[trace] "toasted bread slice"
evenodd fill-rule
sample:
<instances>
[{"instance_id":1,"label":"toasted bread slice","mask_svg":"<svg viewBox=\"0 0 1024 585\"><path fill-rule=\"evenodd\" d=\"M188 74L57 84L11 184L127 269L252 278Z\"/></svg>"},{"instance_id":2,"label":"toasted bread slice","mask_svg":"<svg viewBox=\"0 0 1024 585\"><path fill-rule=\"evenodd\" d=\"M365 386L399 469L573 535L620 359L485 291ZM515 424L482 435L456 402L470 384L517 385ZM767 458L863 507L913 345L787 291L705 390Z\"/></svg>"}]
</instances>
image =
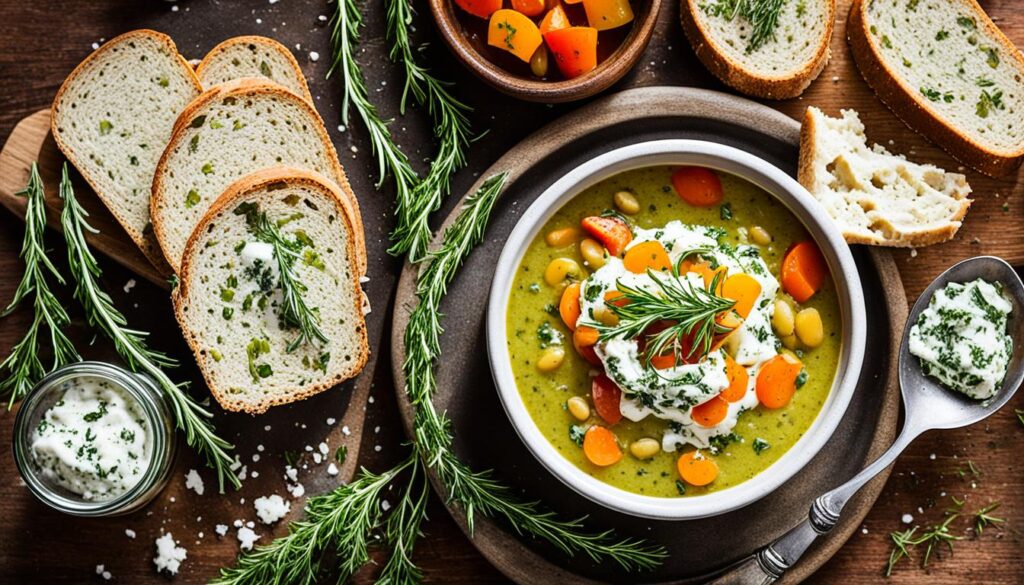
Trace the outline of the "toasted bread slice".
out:
<instances>
[{"instance_id":1,"label":"toasted bread slice","mask_svg":"<svg viewBox=\"0 0 1024 585\"><path fill-rule=\"evenodd\" d=\"M680 9L683 28L698 58L713 74L726 84L745 94L770 99L784 99L800 95L821 72L830 58L829 42L832 35L836 4L835 0L805 0L782 3L775 30L762 44L752 45L753 27L739 8L744 1L728 3L723 0L684 0Z\"/></svg>"},{"instance_id":2,"label":"toasted bread slice","mask_svg":"<svg viewBox=\"0 0 1024 585\"><path fill-rule=\"evenodd\" d=\"M840 228L848 243L898 247L919 247L949 240L956 234L972 202L968 197L971 190L963 174L950 173L932 165L912 163L901 156L893 155L879 145L868 148L863 124L854 110L842 110L840 118L830 118L813 106L806 111L801 132L799 180L823 205Z\"/></svg>"},{"instance_id":3,"label":"toasted bread slice","mask_svg":"<svg viewBox=\"0 0 1024 585\"><path fill-rule=\"evenodd\" d=\"M355 229L354 238L360 275L365 273L366 257L363 229L357 202L319 115L308 101L273 82L247 78L215 86L193 101L180 116L153 177L151 205L156 235L167 261L175 271L179 271L186 242L207 210L229 184L249 173L274 166L284 165L320 173L330 178L340 189L347 213Z\"/></svg>"},{"instance_id":4,"label":"toasted bread slice","mask_svg":"<svg viewBox=\"0 0 1024 585\"><path fill-rule=\"evenodd\" d=\"M173 299L176 316L214 398L227 410L260 413L272 406L301 400L355 376L366 363L368 350L355 245L355 232L341 192L333 181L317 173L277 166L252 173L231 184L209 209L187 243ZM246 216L247 207L264 213L278 225L283 238L301 247L293 266L298 280L308 289L301 297L319 316L326 342L305 342L289 352L289 345L298 337L298 329L282 325L282 295L276 256L271 245L256 238Z\"/></svg>"},{"instance_id":5,"label":"toasted bread slice","mask_svg":"<svg viewBox=\"0 0 1024 585\"><path fill-rule=\"evenodd\" d=\"M212 49L196 67L196 74L206 90L216 85L241 78L265 78L275 82L312 102L312 98L304 75L297 61L290 50L276 40L260 36L241 36L227 39Z\"/></svg>"},{"instance_id":6,"label":"toasted bread slice","mask_svg":"<svg viewBox=\"0 0 1024 585\"><path fill-rule=\"evenodd\" d=\"M866 81L890 109L910 127L934 142L963 163L983 173L995 176L1007 175L1019 167L1024 158L1024 56L993 23L974 0L960 0L908 2L866 2L856 0L851 7L847 28L849 42L857 65Z\"/></svg>"},{"instance_id":7,"label":"toasted bread slice","mask_svg":"<svg viewBox=\"0 0 1024 585\"><path fill-rule=\"evenodd\" d=\"M158 161L178 116L190 102L200 94L201 87L192 69L180 55L169 36L150 30L135 30L110 40L84 60L65 80L54 99L51 114L51 130L58 147L78 170L135 243L158 269L170 273L153 235L150 211L150 188Z\"/></svg>"}]
</instances>

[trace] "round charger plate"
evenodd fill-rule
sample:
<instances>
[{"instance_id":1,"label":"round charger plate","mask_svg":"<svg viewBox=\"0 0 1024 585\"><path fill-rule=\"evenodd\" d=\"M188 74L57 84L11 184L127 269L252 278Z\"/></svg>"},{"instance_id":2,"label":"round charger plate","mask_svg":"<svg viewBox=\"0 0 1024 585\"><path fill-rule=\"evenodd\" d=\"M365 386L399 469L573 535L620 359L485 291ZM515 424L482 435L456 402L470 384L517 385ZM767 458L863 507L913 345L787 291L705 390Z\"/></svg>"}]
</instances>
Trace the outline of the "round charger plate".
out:
<instances>
[{"instance_id":1,"label":"round charger plate","mask_svg":"<svg viewBox=\"0 0 1024 585\"><path fill-rule=\"evenodd\" d=\"M869 311L867 351L858 387L841 424L821 452L782 488L749 506L719 516L691 521L659 521L623 515L590 502L554 478L521 442L501 406L492 379L485 350L485 311L491 275L506 238L523 212L548 186L573 168L599 154L630 144L658 139L691 138L727 144L755 154L795 176L800 124L775 110L735 96L691 88L651 87L629 90L603 98L548 125L515 146L483 174L470 193L492 174L508 170L510 179L494 208L486 236L454 279L441 306L445 331L441 339L442 356L435 370L439 386L433 401L453 421L456 453L475 470L493 469L498 478L522 491L524 500L538 500L565 519L588 516L587 527L593 531L611 530L619 537L640 537L665 546L670 556L653 572L632 575L609 563L597 564L582 556L569 557L543 542L519 535L504 522L475 514L475 530L470 535L462 509L449 503L448 510L479 551L511 580L524 584L637 583L685 583L702 581L762 547L803 520L813 498L851 477L892 443L900 407L895 363L908 305L897 270L888 251L858 247L853 249ZM792 583L802 581L830 558L858 527L884 486L888 471L875 478L847 506L840 524L813 547L782 581ZM406 264L399 283L393 323L392 358L396 389L407 433L411 432L413 411L405 393L403 337L410 310L415 306L414 285L417 268ZM446 501L446 490L431 473L434 487ZM446 220L439 233L453 221L460 206Z\"/></svg>"}]
</instances>

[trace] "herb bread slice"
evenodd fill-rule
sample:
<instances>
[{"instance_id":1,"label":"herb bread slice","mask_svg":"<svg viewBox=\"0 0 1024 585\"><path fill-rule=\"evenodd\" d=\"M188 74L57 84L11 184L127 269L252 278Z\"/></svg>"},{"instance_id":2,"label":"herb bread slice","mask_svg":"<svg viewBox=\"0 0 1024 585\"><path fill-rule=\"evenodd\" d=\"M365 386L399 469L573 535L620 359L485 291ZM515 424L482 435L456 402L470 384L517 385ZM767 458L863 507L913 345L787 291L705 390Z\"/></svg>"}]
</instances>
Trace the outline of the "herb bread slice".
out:
<instances>
[{"instance_id":1,"label":"herb bread slice","mask_svg":"<svg viewBox=\"0 0 1024 585\"><path fill-rule=\"evenodd\" d=\"M208 89L218 84L242 78L266 78L277 83L312 102L312 98L304 75L297 61L289 49L274 39L260 36L240 36L227 39L212 49L196 67L196 73L203 87Z\"/></svg>"},{"instance_id":2,"label":"herb bread slice","mask_svg":"<svg viewBox=\"0 0 1024 585\"><path fill-rule=\"evenodd\" d=\"M85 59L63 82L52 104L51 130L57 146L76 168L132 239L156 267L170 273L153 235L150 210L150 189L157 164L164 147L170 138L175 121L184 108L201 93L201 87L191 68L179 54L171 38L153 30L135 30L110 40Z\"/></svg>"},{"instance_id":3,"label":"herb bread slice","mask_svg":"<svg viewBox=\"0 0 1024 585\"><path fill-rule=\"evenodd\" d=\"M863 124L854 110L842 110L840 119L828 117L815 107L808 107L802 124L798 179L825 208L839 227L849 243L899 247L919 247L949 240L956 234L971 203L968 197L971 189L962 174L950 173L932 165L912 163L876 144L868 148Z\"/></svg>"},{"instance_id":4,"label":"herb bread slice","mask_svg":"<svg viewBox=\"0 0 1024 585\"><path fill-rule=\"evenodd\" d=\"M249 174L229 186L208 210L187 242L173 300L176 316L214 398L227 410L260 413L272 406L300 400L334 386L358 374L367 360L368 350L355 246L355 229L344 204L344 194L325 176L293 168L277 167ZM254 220L263 213L292 253L291 273L307 289L299 296L318 318L324 339L296 343L301 329L288 323L278 255Z\"/></svg>"},{"instance_id":5,"label":"herb bread slice","mask_svg":"<svg viewBox=\"0 0 1024 585\"><path fill-rule=\"evenodd\" d=\"M1024 152L1024 57L993 23L974 0L911 0L892 2L856 0L851 7L847 28L849 41L855 61L866 81L890 109L910 127L943 148L963 163L989 175L1000 176L1013 172L1021 163Z\"/></svg>"},{"instance_id":6,"label":"herb bread slice","mask_svg":"<svg viewBox=\"0 0 1024 585\"><path fill-rule=\"evenodd\" d=\"M356 198L351 189L322 121L313 106L303 98L272 82L247 78L219 85L206 91L182 112L153 177L151 204L156 235L167 261L177 273L180 268L186 242L205 213L229 184L249 173L274 166L284 165L320 173L330 178L340 188L343 204L355 230L353 237L360 274L365 273L366 259L363 229Z\"/></svg>"},{"instance_id":7,"label":"herb bread slice","mask_svg":"<svg viewBox=\"0 0 1024 585\"><path fill-rule=\"evenodd\" d=\"M683 0L680 12L683 28L698 58L721 81L741 92L762 98L783 99L800 95L821 72L830 58L829 43L832 35L836 4L835 0Z\"/></svg>"}]
</instances>

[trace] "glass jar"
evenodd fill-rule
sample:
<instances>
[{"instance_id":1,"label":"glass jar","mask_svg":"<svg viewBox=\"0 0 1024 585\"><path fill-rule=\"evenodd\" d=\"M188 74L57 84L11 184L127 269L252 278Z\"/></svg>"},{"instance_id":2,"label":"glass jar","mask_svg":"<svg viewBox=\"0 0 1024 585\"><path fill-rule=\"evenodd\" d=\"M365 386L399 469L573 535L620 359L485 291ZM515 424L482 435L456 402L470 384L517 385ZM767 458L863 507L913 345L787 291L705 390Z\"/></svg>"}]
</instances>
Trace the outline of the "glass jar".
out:
<instances>
[{"instance_id":1,"label":"glass jar","mask_svg":"<svg viewBox=\"0 0 1024 585\"><path fill-rule=\"evenodd\" d=\"M172 470L176 446L172 408L167 398L150 378L108 363L87 361L69 364L54 371L39 381L23 400L15 419L13 443L15 462L22 477L33 495L51 507L68 514L86 517L116 516L130 513L142 507L154 498L168 482ZM133 400L150 433L148 451L149 463L136 483L118 495L106 500L90 500L56 483L44 475L32 449L33 435L48 411L63 395L62 389L64 384L77 378L92 378L102 380L123 391L126 400Z\"/></svg>"}]
</instances>

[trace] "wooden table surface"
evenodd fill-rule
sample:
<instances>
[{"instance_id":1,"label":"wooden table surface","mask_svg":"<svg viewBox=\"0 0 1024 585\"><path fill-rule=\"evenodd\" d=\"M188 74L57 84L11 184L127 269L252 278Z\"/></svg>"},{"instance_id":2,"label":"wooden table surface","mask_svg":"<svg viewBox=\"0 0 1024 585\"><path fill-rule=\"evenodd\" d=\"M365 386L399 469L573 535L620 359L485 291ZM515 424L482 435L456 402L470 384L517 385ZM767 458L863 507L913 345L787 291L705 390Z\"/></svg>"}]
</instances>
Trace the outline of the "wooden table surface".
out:
<instances>
[{"instance_id":1,"label":"wooden table surface","mask_svg":"<svg viewBox=\"0 0 1024 585\"><path fill-rule=\"evenodd\" d=\"M4 34L0 36L0 139L5 139L18 120L48 105L61 81L97 42L133 28L150 27L172 34L186 57L198 58L221 39L238 34L266 34L295 48L314 95L363 206L380 331L371 341L374 351L386 346L389 297L400 264L385 254L392 192L373 190L376 168L362 126L338 131L340 88L324 78L329 54L328 29L317 18L332 11L323 0L225 2L220 0L120 0L108 2L0 0ZM238 542L214 535L214 525L253 518L251 499L283 489L283 452L300 450L325 421L306 409L282 409L274 417L292 424L266 431L262 420L218 413L218 426L238 444L249 469L261 475L248 480L241 493L231 495L233 516L210 504L216 485L205 470L207 493L201 497L183 487L188 468L204 469L192 454L183 449L170 487L146 510L124 518L82 521L52 512L34 500L17 477L10 449L0 449L0 583L78 583L101 579L95 567L102 563L118 582L163 582L152 567L153 539L169 529L189 552L177 582L202 582L233 561ZM1024 397L1018 397L1009 407L975 428L925 435L902 458L862 529L811 581L817 583L877 583L889 553L888 532L905 529L904 515L925 526L940 520L952 497L965 498L968 513L994 501L1003 504L995 514L1008 520L977 536L967 529L971 519L962 517L952 527L967 538L957 543L953 557L944 551L923 570L918 559L901 564L890 580L894 583L1024 583L1024 465L1016 458L1024 447L1024 429L1011 409L1024 407ZM956 242L897 255L909 299L914 299L932 277L958 259L987 252L1024 266L1024 239L1021 235L1024 189L1014 178L997 182L967 171L977 199ZM429 43L425 55L439 76L456 81L455 94L474 107L474 129L491 131L471 148L469 167L453 180L460 194L481 170L534 129L574 107L518 103L495 93L462 69L436 37L425 2L415 2L423 13L417 20L417 40ZM872 139L912 158L955 169L957 163L902 125L869 91L848 56L843 27L847 2L841 0L831 63L802 98L770 104L796 118L809 103L834 114L841 106L858 109ZM502 583L506 580L478 555L435 499L415 557L432 583ZM678 26L678 7L667 2L655 37L638 67L613 89L664 84L724 89L696 60ZM199 381L174 325L166 295L143 281L127 292L122 289L132 275L106 260L104 282L133 325L154 330L154 344L183 358L182 376ZM382 470L403 455L401 427L395 408L387 355L381 355L371 392L360 463L373 470ZM396 67L381 67L386 49L381 2L369 7L361 61L366 66L371 98L388 115L396 115L402 79ZM7 304L23 269L17 255L23 230L18 219L0 211L0 302ZM418 165L430 155L434 144L423 113L415 110L393 124L400 141ZM1008 0L981 2L1011 39L1024 46L1024 12ZM101 339L93 347L80 310L70 300L73 338L88 357L111 358L113 350ZM0 356L5 356L27 328L29 313L21 311L0 322ZM337 395L323 398L324 415L340 417ZM13 414L0 413L0 436L11 437ZM285 529L258 527L262 543ZM55 258L63 255L62 242L49 234ZM260 462L251 461L257 445L268 445ZM359 576L359 582L372 582L372 566Z\"/></svg>"}]
</instances>

